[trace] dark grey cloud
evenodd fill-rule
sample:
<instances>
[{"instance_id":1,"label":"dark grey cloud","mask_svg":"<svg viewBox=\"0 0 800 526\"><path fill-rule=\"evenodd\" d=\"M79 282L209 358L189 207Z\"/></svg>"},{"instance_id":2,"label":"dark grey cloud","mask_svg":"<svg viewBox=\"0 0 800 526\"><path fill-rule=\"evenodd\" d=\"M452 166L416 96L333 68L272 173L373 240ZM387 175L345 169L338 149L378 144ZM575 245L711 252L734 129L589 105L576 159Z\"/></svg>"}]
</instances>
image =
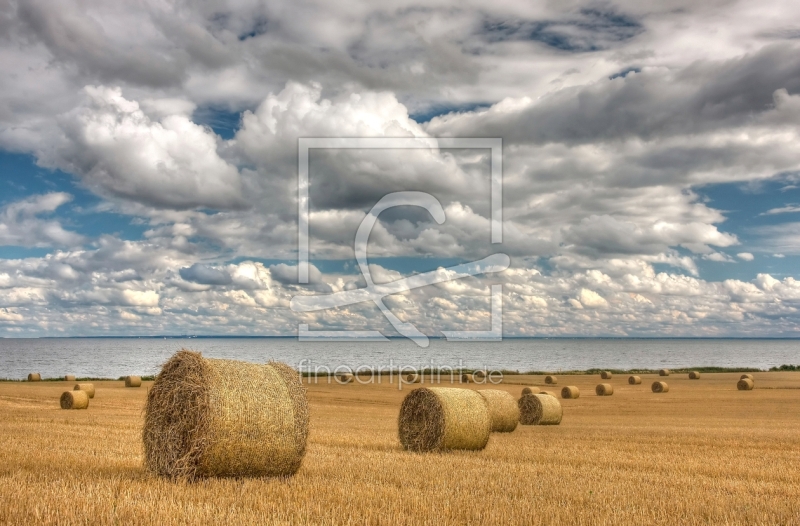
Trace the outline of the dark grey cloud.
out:
<instances>
[{"instance_id":1,"label":"dark grey cloud","mask_svg":"<svg viewBox=\"0 0 800 526\"><path fill-rule=\"evenodd\" d=\"M184 280L205 285L227 285L232 283L232 278L226 271L207 266L199 263L195 263L190 267L181 268L179 274Z\"/></svg>"}]
</instances>

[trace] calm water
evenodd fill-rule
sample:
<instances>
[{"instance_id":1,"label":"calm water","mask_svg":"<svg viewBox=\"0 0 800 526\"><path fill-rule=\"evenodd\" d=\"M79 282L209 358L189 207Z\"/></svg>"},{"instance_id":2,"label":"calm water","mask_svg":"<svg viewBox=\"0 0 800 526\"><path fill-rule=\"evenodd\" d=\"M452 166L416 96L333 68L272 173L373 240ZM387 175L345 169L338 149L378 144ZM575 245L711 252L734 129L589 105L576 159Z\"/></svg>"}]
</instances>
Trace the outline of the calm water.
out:
<instances>
[{"instance_id":1,"label":"calm water","mask_svg":"<svg viewBox=\"0 0 800 526\"><path fill-rule=\"evenodd\" d=\"M440 366L551 371L596 368L620 369L704 366L734 366L766 368L783 364L800 364L800 340L616 339L510 339L494 343L455 343L433 339L429 348L421 349L408 340L393 340L389 342L301 342L289 339L0 339L0 378L25 378L29 372L36 371L49 378L70 374L81 376L114 378L129 374L154 374L172 354L183 347L203 352L204 356L262 362L273 359L283 361L297 367L302 364L306 370L317 366L382 367L409 367Z\"/></svg>"}]
</instances>

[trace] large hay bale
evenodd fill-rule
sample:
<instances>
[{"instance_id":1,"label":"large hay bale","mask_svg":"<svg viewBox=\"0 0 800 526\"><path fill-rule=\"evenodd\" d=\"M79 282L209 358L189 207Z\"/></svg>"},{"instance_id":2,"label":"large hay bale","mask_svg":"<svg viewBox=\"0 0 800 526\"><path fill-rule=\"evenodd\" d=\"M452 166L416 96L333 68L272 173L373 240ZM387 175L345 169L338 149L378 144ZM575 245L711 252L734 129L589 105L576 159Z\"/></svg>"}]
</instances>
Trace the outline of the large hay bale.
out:
<instances>
[{"instance_id":1,"label":"large hay bale","mask_svg":"<svg viewBox=\"0 0 800 526\"><path fill-rule=\"evenodd\" d=\"M148 393L145 414L143 437L146 469L163 476L191 479L218 476L266 476L293 475L299 468L305 453L308 431L308 402L297 371L282 363L255 364L231 360L203 358L200 353L182 350L165 363Z\"/></svg>"},{"instance_id":2,"label":"large hay bale","mask_svg":"<svg viewBox=\"0 0 800 526\"><path fill-rule=\"evenodd\" d=\"M516 400L513 395L505 391L490 389L484 389L477 392L485 399L489 410L492 432L511 432L515 430L519 421L520 415L519 408Z\"/></svg>"},{"instance_id":3,"label":"large hay bale","mask_svg":"<svg viewBox=\"0 0 800 526\"><path fill-rule=\"evenodd\" d=\"M652 384L651 389L653 393L665 393L669 391L669 387L667 383L662 381L657 381Z\"/></svg>"},{"instance_id":4,"label":"large hay bale","mask_svg":"<svg viewBox=\"0 0 800 526\"><path fill-rule=\"evenodd\" d=\"M474 379L472 374L464 373L462 374L461 375L461 383L473 383Z\"/></svg>"},{"instance_id":5,"label":"large hay bale","mask_svg":"<svg viewBox=\"0 0 800 526\"><path fill-rule=\"evenodd\" d=\"M575 399L580 396L580 392L577 386L564 386L561 391L561 397L565 399Z\"/></svg>"},{"instance_id":6,"label":"large hay bale","mask_svg":"<svg viewBox=\"0 0 800 526\"><path fill-rule=\"evenodd\" d=\"M670 375L670 371L667 369L660 369L658 374L660 375L658 376L666 377Z\"/></svg>"},{"instance_id":7,"label":"large hay bale","mask_svg":"<svg viewBox=\"0 0 800 526\"><path fill-rule=\"evenodd\" d=\"M689 375L689 379L696 380L700 379L700 372L696 371L690 371L688 377Z\"/></svg>"},{"instance_id":8,"label":"large hay bale","mask_svg":"<svg viewBox=\"0 0 800 526\"><path fill-rule=\"evenodd\" d=\"M126 376L124 380L125 382L125 387L131 387L136 388L141 386L142 382L141 377L137 376Z\"/></svg>"},{"instance_id":9,"label":"large hay bale","mask_svg":"<svg viewBox=\"0 0 800 526\"><path fill-rule=\"evenodd\" d=\"M64 377L64 381L75 381L76 379L75 375L65 375Z\"/></svg>"},{"instance_id":10,"label":"large hay bale","mask_svg":"<svg viewBox=\"0 0 800 526\"><path fill-rule=\"evenodd\" d=\"M602 371L601 374L601 379L608 380L612 379L612 373L609 371Z\"/></svg>"},{"instance_id":11,"label":"large hay bale","mask_svg":"<svg viewBox=\"0 0 800 526\"><path fill-rule=\"evenodd\" d=\"M407 450L420 452L456 449L475 450L483 449L487 444L492 426L491 418L487 402L477 391L457 388L418 388L410 392L402 402L398 421L399 439L403 447Z\"/></svg>"},{"instance_id":12,"label":"large hay bale","mask_svg":"<svg viewBox=\"0 0 800 526\"><path fill-rule=\"evenodd\" d=\"M522 395L531 394L538 394L542 391L539 387L533 386L527 386L522 389Z\"/></svg>"},{"instance_id":13,"label":"large hay bale","mask_svg":"<svg viewBox=\"0 0 800 526\"><path fill-rule=\"evenodd\" d=\"M628 384L633 385L638 385L642 383L641 377L633 375L628 377Z\"/></svg>"},{"instance_id":14,"label":"large hay bale","mask_svg":"<svg viewBox=\"0 0 800 526\"><path fill-rule=\"evenodd\" d=\"M41 381L41 374L39 373L29 373L26 380L30 382Z\"/></svg>"},{"instance_id":15,"label":"large hay bale","mask_svg":"<svg viewBox=\"0 0 800 526\"><path fill-rule=\"evenodd\" d=\"M550 375L549 375L545 377L545 384L554 385L556 385L558 381L556 376Z\"/></svg>"},{"instance_id":16,"label":"large hay bale","mask_svg":"<svg viewBox=\"0 0 800 526\"><path fill-rule=\"evenodd\" d=\"M737 389L741 391L742 390L752 390L754 387L754 382L752 379L746 378L741 378L737 383Z\"/></svg>"},{"instance_id":17,"label":"large hay bale","mask_svg":"<svg viewBox=\"0 0 800 526\"><path fill-rule=\"evenodd\" d=\"M88 408L89 402L89 395L84 391L76 391L67 391L63 392L60 398L60 405L62 409L84 409Z\"/></svg>"},{"instance_id":18,"label":"large hay bale","mask_svg":"<svg viewBox=\"0 0 800 526\"><path fill-rule=\"evenodd\" d=\"M341 384L347 384L352 383L354 379L352 374L346 373L337 373L334 377L335 381Z\"/></svg>"},{"instance_id":19,"label":"large hay bale","mask_svg":"<svg viewBox=\"0 0 800 526\"><path fill-rule=\"evenodd\" d=\"M79 383L74 386L73 390L78 391L82 391L86 392L89 398L95 398L95 386L91 383Z\"/></svg>"},{"instance_id":20,"label":"large hay bale","mask_svg":"<svg viewBox=\"0 0 800 526\"><path fill-rule=\"evenodd\" d=\"M520 423L524 425L559 425L562 419L563 411L560 402L554 396L543 394L531 394L524 395L518 400L518 404L520 412Z\"/></svg>"},{"instance_id":21,"label":"large hay bale","mask_svg":"<svg viewBox=\"0 0 800 526\"><path fill-rule=\"evenodd\" d=\"M607 383L597 384L595 391L598 396L609 396L613 394L613 386Z\"/></svg>"},{"instance_id":22,"label":"large hay bale","mask_svg":"<svg viewBox=\"0 0 800 526\"><path fill-rule=\"evenodd\" d=\"M754 380L754 378L752 374L742 374L740 377L740 379L745 379Z\"/></svg>"}]
</instances>

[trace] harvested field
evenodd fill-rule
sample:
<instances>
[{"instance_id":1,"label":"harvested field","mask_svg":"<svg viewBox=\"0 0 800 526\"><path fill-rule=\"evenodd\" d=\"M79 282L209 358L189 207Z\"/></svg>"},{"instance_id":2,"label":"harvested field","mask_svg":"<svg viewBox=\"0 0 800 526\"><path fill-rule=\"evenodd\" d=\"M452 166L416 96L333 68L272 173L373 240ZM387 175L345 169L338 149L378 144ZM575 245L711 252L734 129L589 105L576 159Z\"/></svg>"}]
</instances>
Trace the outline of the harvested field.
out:
<instances>
[{"instance_id":1,"label":"harvested field","mask_svg":"<svg viewBox=\"0 0 800 526\"><path fill-rule=\"evenodd\" d=\"M682 374L670 376L670 396L654 396L649 389L614 381L615 396L562 400L563 420L559 426L519 426L513 433L493 434L485 450L419 454L403 451L397 438L397 418L402 400L413 386L340 384L322 379L308 388L312 424L305 461L296 476L286 479L209 479L190 484L150 476L143 467L141 432L146 391L153 383L145 381L141 389L126 389L122 381L94 382L98 395L86 410L62 411L58 397L75 382L0 382L0 524L187 524L210 523L247 524L623 524L794 524L800 516L800 473L797 469L800 434L800 372L759 373L755 390L743 394L735 389L740 373L705 374L699 383ZM491 386L518 396L522 385L536 384L536 377L508 377L513 384ZM598 381L597 375L569 376L569 384L591 393ZM659 379L655 374L642 374L646 386ZM730 465L746 465L747 469L730 469Z\"/></svg>"}]
</instances>

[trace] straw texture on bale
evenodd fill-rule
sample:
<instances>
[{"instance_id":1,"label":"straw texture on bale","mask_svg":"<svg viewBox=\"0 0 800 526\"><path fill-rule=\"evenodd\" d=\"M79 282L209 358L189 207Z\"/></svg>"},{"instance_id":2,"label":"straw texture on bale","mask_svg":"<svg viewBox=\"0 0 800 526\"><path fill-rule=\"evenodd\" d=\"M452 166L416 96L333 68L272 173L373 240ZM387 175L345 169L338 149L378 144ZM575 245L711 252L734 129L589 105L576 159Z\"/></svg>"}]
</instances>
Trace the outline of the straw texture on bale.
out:
<instances>
[{"instance_id":1,"label":"straw texture on bale","mask_svg":"<svg viewBox=\"0 0 800 526\"><path fill-rule=\"evenodd\" d=\"M742 378L744 379L740 379L737 383L737 389L740 390L752 390L754 387L754 383L752 379L746 378Z\"/></svg>"},{"instance_id":2,"label":"straw texture on bale","mask_svg":"<svg viewBox=\"0 0 800 526\"><path fill-rule=\"evenodd\" d=\"M95 386L91 383L79 383L74 386L73 390L78 391L82 391L86 392L89 398L95 398Z\"/></svg>"},{"instance_id":3,"label":"straw texture on bale","mask_svg":"<svg viewBox=\"0 0 800 526\"><path fill-rule=\"evenodd\" d=\"M556 376L549 375L545 377L545 384L553 385L557 384L557 380L558 381Z\"/></svg>"},{"instance_id":4,"label":"straw texture on bale","mask_svg":"<svg viewBox=\"0 0 800 526\"><path fill-rule=\"evenodd\" d=\"M539 387L533 386L527 386L529 387L524 387L522 390L522 395L531 394L538 394L542 391Z\"/></svg>"},{"instance_id":5,"label":"straw texture on bale","mask_svg":"<svg viewBox=\"0 0 800 526\"><path fill-rule=\"evenodd\" d=\"M565 399L575 399L580 396L580 392L577 386L564 386L561 391L561 397Z\"/></svg>"},{"instance_id":6,"label":"straw texture on bale","mask_svg":"<svg viewBox=\"0 0 800 526\"><path fill-rule=\"evenodd\" d=\"M27 377L27 381L32 382L37 381L41 381L41 377L40 373L29 373Z\"/></svg>"},{"instance_id":7,"label":"straw texture on bale","mask_svg":"<svg viewBox=\"0 0 800 526\"><path fill-rule=\"evenodd\" d=\"M76 379L75 375L65 375L64 377L64 381L75 381Z\"/></svg>"},{"instance_id":8,"label":"straw texture on bale","mask_svg":"<svg viewBox=\"0 0 800 526\"><path fill-rule=\"evenodd\" d=\"M740 377L740 379L747 379L754 380L754 378L752 374L742 374Z\"/></svg>"},{"instance_id":9,"label":"straw texture on bale","mask_svg":"<svg viewBox=\"0 0 800 526\"><path fill-rule=\"evenodd\" d=\"M145 414L143 437L146 469L166 477L192 479L217 476L267 476L292 475L299 469L306 450L309 416L307 399L297 371L282 363L254 364L239 361L203 358L200 353L182 350L165 363L148 393Z\"/></svg>"},{"instance_id":10,"label":"straw texture on bale","mask_svg":"<svg viewBox=\"0 0 800 526\"><path fill-rule=\"evenodd\" d=\"M612 373L609 371L602 371L601 374L601 379L608 380L612 379Z\"/></svg>"},{"instance_id":11,"label":"straw texture on bale","mask_svg":"<svg viewBox=\"0 0 800 526\"><path fill-rule=\"evenodd\" d=\"M628 380L628 384L633 385L638 385L642 383L641 377L637 376L629 376Z\"/></svg>"},{"instance_id":12,"label":"straw texture on bale","mask_svg":"<svg viewBox=\"0 0 800 526\"><path fill-rule=\"evenodd\" d=\"M402 402L398 422L399 440L406 450L419 452L457 449L472 450L482 450L488 442L492 426L490 412L485 398L476 391L457 388L418 388L410 392Z\"/></svg>"},{"instance_id":13,"label":"straw texture on bale","mask_svg":"<svg viewBox=\"0 0 800 526\"><path fill-rule=\"evenodd\" d=\"M542 390L536 394L539 394L546 395L555 397L555 394L550 391Z\"/></svg>"},{"instance_id":14,"label":"straw texture on bale","mask_svg":"<svg viewBox=\"0 0 800 526\"><path fill-rule=\"evenodd\" d=\"M518 404L520 411L520 423L523 425L557 425L561 423L563 412L560 402L554 396L542 394L531 394L529 395L524 395L518 400Z\"/></svg>"},{"instance_id":15,"label":"straw texture on bale","mask_svg":"<svg viewBox=\"0 0 800 526\"><path fill-rule=\"evenodd\" d=\"M595 391L598 396L609 396L613 394L613 386L607 383L597 384Z\"/></svg>"},{"instance_id":16,"label":"straw texture on bale","mask_svg":"<svg viewBox=\"0 0 800 526\"><path fill-rule=\"evenodd\" d=\"M60 405L62 409L84 409L88 408L89 402L89 395L84 391L65 391L60 398Z\"/></svg>"},{"instance_id":17,"label":"straw texture on bale","mask_svg":"<svg viewBox=\"0 0 800 526\"><path fill-rule=\"evenodd\" d=\"M125 387L139 387L143 384L142 383L141 377L137 376L126 376L125 379Z\"/></svg>"},{"instance_id":18,"label":"straw texture on bale","mask_svg":"<svg viewBox=\"0 0 800 526\"><path fill-rule=\"evenodd\" d=\"M467 373L463 373L461 376L461 383L472 383L474 382L473 375Z\"/></svg>"},{"instance_id":19,"label":"straw texture on bale","mask_svg":"<svg viewBox=\"0 0 800 526\"><path fill-rule=\"evenodd\" d=\"M653 393L666 393L669 391L669 387L667 383L662 381L657 381L652 384L651 389Z\"/></svg>"},{"instance_id":20,"label":"straw texture on bale","mask_svg":"<svg viewBox=\"0 0 800 526\"><path fill-rule=\"evenodd\" d=\"M689 372L689 379L693 379L694 380L700 379L700 373L697 371L693 371Z\"/></svg>"},{"instance_id":21,"label":"straw texture on bale","mask_svg":"<svg viewBox=\"0 0 800 526\"><path fill-rule=\"evenodd\" d=\"M670 375L670 371L667 369L660 369L659 372L659 376L666 377Z\"/></svg>"},{"instance_id":22,"label":"straw texture on bale","mask_svg":"<svg viewBox=\"0 0 800 526\"><path fill-rule=\"evenodd\" d=\"M489 411L491 422L491 432L511 432L515 430L519 421L520 415L518 404L514 396L507 392L501 390L486 389L477 391L486 401Z\"/></svg>"}]
</instances>

